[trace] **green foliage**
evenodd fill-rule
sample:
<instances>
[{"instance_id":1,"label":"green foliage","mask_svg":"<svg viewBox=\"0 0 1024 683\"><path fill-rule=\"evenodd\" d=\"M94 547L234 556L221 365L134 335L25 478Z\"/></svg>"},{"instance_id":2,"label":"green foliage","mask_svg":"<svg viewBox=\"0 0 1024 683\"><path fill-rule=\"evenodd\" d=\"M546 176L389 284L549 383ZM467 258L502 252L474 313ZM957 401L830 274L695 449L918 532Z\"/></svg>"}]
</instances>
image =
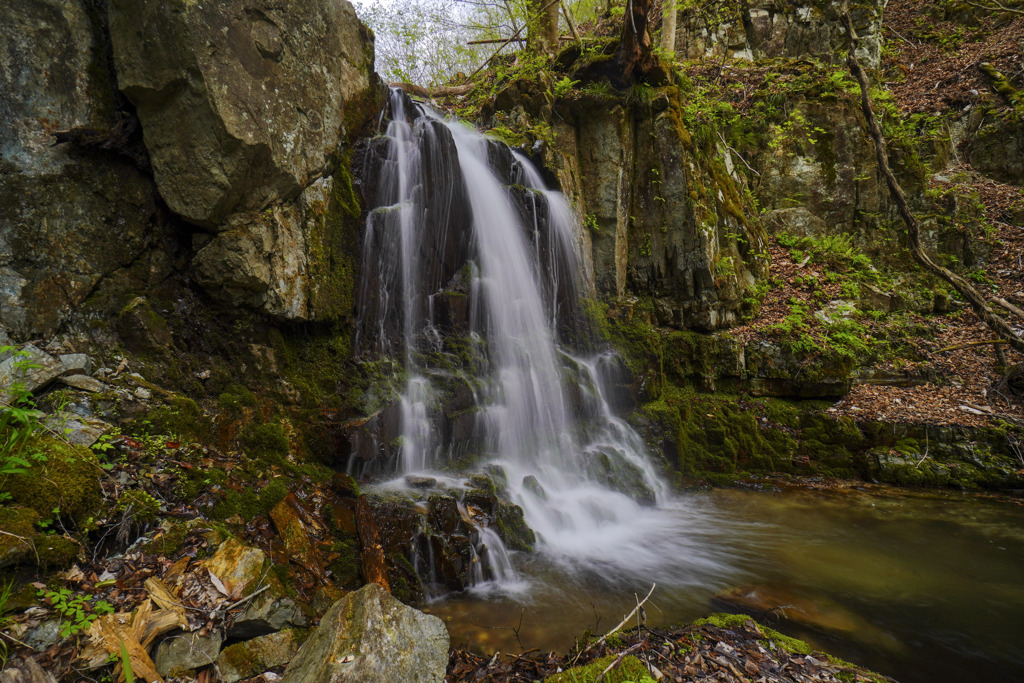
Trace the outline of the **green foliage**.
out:
<instances>
[{"instance_id":1,"label":"green foliage","mask_svg":"<svg viewBox=\"0 0 1024 683\"><path fill-rule=\"evenodd\" d=\"M57 590L41 590L36 594L44 600L57 612L62 616L61 637L67 638L84 631L101 615L113 613L114 609L112 605L105 601L92 602L93 596L77 594L67 588L62 587Z\"/></svg>"},{"instance_id":2,"label":"green foliage","mask_svg":"<svg viewBox=\"0 0 1024 683\"><path fill-rule=\"evenodd\" d=\"M568 94L580 81L576 80L571 80L568 76L564 76L562 79L555 83L554 88L554 92L555 96L561 98Z\"/></svg>"},{"instance_id":3,"label":"green foliage","mask_svg":"<svg viewBox=\"0 0 1024 683\"><path fill-rule=\"evenodd\" d=\"M21 382L15 382L8 391L7 396L0 399L0 476L25 474L31 466L33 460L46 459L37 449L33 447L39 436L47 430L40 420L41 413L37 410L32 395ZM14 366L16 371L24 372L39 367L27 359L29 352L9 346L0 347L0 353L13 352L16 359Z\"/></svg>"}]
</instances>

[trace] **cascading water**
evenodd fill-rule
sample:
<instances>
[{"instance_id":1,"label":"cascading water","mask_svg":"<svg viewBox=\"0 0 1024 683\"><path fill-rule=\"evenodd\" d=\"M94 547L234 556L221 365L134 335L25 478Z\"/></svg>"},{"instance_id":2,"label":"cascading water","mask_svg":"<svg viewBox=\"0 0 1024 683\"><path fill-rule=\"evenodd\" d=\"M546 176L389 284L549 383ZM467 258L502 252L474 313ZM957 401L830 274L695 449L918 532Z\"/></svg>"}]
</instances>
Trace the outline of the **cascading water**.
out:
<instances>
[{"instance_id":1,"label":"cascading water","mask_svg":"<svg viewBox=\"0 0 1024 683\"><path fill-rule=\"evenodd\" d=\"M638 436L609 406L606 376L617 366L613 355L605 350L589 356L585 344L568 345L565 330L585 325L580 314L578 220L561 193L546 189L539 173L527 159L461 123L445 120L396 89L391 95L391 118L382 146L376 206L368 219L358 349L403 358L405 378L401 391L398 432L397 474L428 475L469 454L507 482L506 496L523 508L526 524L538 534L538 550L565 566L599 568L605 576L686 574L686 566L712 560L677 533L678 515ZM480 526L474 547L495 581L512 580L515 573L494 530ZM443 406L448 385L458 379L458 410ZM479 566L474 568L477 583L485 578Z\"/></svg>"}]
</instances>

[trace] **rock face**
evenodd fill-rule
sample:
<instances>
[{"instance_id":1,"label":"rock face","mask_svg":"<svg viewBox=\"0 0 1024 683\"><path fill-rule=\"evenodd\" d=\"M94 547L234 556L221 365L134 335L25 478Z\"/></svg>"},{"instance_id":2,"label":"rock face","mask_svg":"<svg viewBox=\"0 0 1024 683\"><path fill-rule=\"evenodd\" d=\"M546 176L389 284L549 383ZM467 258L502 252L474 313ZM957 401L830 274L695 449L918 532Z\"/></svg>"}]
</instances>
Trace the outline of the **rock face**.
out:
<instances>
[{"instance_id":1,"label":"rock face","mask_svg":"<svg viewBox=\"0 0 1024 683\"><path fill-rule=\"evenodd\" d=\"M317 629L303 645L286 670L281 683L337 683L371 681L401 681L411 683L441 682L444 677L448 658L449 636L441 620L402 604L377 585L370 584L339 601L326 613Z\"/></svg>"},{"instance_id":2,"label":"rock face","mask_svg":"<svg viewBox=\"0 0 1024 683\"><path fill-rule=\"evenodd\" d=\"M52 145L55 131L80 130L101 137L123 121L116 111L116 89L104 55L99 20L88 15L85 2L74 0L27 0L0 5L0 322L19 338L51 335L67 317L111 272L135 263L145 251L150 238L147 232L154 210L150 185L133 161L110 152L91 152L68 144Z\"/></svg>"},{"instance_id":3,"label":"rock face","mask_svg":"<svg viewBox=\"0 0 1024 683\"><path fill-rule=\"evenodd\" d=\"M648 106L608 106L597 101L575 104L566 123L554 126L557 137L555 163L563 187L586 212L584 250L591 253L595 293L604 299L633 295L651 298L655 305L659 325L708 331L736 324L744 293L766 269L764 235L753 211L747 207L730 172L731 161L718 150L699 148L682 125L678 93L664 92Z\"/></svg>"},{"instance_id":4,"label":"rock face","mask_svg":"<svg viewBox=\"0 0 1024 683\"><path fill-rule=\"evenodd\" d=\"M345 135L346 114L354 99L369 90L373 48L347 0L276 3L266 0L199 3L188 0L112 0L109 5L110 28L119 85L137 107L160 193L173 211L193 222L216 230L227 228L223 221L232 213L261 210L276 200L291 199L331 169Z\"/></svg>"},{"instance_id":5,"label":"rock face","mask_svg":"<svg viewBox=\"0 0 1024 683\"><path fill-rule=\"evenodd\" d=\"M677 52L682 58L723 57L753 60L780 57L816 58L829 63L838 62L845 51L847 38L838 12L840 3L817 0L801 0L797 2L778 0L755 0L741 3L733 1L680 9L675 42ZM866 3L854 3L850 10L861 42L857 55L867 67L879 68L881 53L882 2L874 0Z\"/></svg>"}]
</instances>

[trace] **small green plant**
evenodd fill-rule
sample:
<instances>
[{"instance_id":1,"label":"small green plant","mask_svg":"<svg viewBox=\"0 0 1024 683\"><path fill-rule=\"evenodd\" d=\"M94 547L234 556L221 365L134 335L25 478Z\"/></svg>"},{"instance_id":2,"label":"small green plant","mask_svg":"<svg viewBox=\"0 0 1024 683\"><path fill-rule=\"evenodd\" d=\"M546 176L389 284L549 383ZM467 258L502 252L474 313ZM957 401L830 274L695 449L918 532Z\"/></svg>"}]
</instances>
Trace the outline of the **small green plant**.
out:
<instances>
[{"instance_id":1,"label":"small green plant","mask_svg":"<svg viewBox=\"0 0 1024 683\"><path fill-rule=\"evenodd\" d=\"M576 80L571 80L568 76L564 76L563 78L554 84L554 95L559 98L566 96L580 81Z\"/></svg>"},{"instance_id":2,"label":"small green plant","mask_svg":"<svg viewBox=\"0 0 1024 683\"><path fill-rule=\"evenodd\" d=\"M22 382L15 382L8 390L7 395L0 398L0 476L26 473L34 460L45 460L45 456L33 447L37 439L46 429L41 420L41 414L36 408L32 394ZM19 350L15 347L2 346L0 353L14 352L15 361L14 368L20 374L41 366L28 359L29 353L23 349Z\"/></svg>"},{"instance_id":3,"label":"small green plant","mask_svg":"<svg viewBox=\"0 0 1024 683\"><path fill-rule=\"evenodd\" d=\"M55 591L51 590L41 590L36 594L44 600L57 612L62 616L61 637L67 638L87 630L90 626L100 615L113 613L114 607L105 601L98 601L94 604L91 603L92 596L76 594L68 588L61 588Z\"/></svg>"},{"instance_id":4,"label":"small green plant","mask_svg":"<svg viewBox=\"0 0 1024 683\"><path fill-rule=\"evenodd\" d=\"M134 683L134 676L130 658L125 644L122 639L120 643L120 657L122 666L122 670L126 683Z\"/></svg>"}]
</instances>

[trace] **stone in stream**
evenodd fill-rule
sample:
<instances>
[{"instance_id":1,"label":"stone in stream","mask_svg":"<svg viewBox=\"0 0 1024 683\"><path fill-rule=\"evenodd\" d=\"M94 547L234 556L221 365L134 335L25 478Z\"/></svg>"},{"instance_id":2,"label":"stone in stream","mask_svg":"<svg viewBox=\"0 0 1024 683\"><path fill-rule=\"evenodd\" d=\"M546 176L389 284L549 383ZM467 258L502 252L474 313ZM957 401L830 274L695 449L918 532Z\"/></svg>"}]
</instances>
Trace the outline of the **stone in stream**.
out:
<instances>
[{"instance_id":1,"label":"stone in stream","mask_svg":"<svg viewBox=\"0 0 1024 683\"><path fill-rule=\"evenodd\" d=\"M377 585L370 584L338 601L324 616L320 624L292 660L285 673L281 683L352 683L370 681L401 681L405 683L432 683L443 681L448 661L449 636L441 619L423 613L403 604Z\"/></svg>"}]
</instances>

